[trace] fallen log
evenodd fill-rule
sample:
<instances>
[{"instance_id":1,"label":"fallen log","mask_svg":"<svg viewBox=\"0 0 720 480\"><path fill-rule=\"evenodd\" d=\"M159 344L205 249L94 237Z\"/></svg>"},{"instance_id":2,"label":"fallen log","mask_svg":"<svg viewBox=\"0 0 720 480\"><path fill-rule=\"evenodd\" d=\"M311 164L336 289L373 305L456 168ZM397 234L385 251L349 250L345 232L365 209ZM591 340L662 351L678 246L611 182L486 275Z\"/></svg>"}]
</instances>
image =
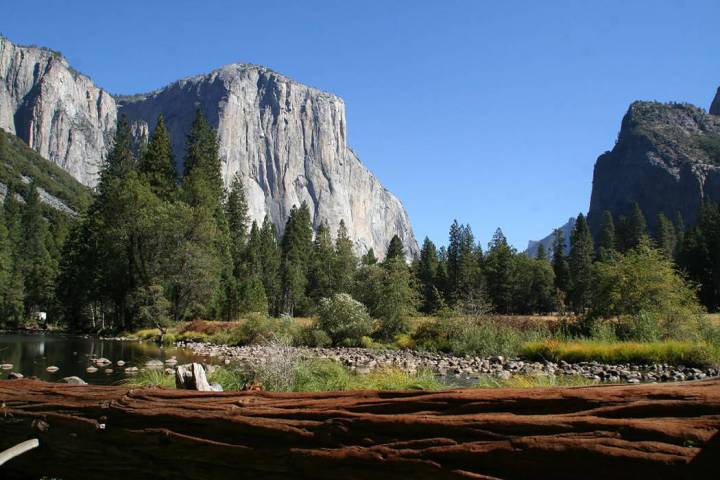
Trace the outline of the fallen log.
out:
<instances>
[{"instance_id":1,"label":"fallen log","mask_svg":"<svg viewBox=\"0 0 720 480\"><path fill-rule=\"evenodd\" d=\"M0 450L32 437L40 438L40 447L5 464L0 471L10 478L56 477L65 479L124 478L206 479L211 478L426 479L483 478L609 478L616 479L665 478L718 478L720 447L720 379L672 384L598 386L571 388L383 392L371 391L311 393L220 392L57 384L27 380L0 381Z\"/></svg>"}]
</instances>

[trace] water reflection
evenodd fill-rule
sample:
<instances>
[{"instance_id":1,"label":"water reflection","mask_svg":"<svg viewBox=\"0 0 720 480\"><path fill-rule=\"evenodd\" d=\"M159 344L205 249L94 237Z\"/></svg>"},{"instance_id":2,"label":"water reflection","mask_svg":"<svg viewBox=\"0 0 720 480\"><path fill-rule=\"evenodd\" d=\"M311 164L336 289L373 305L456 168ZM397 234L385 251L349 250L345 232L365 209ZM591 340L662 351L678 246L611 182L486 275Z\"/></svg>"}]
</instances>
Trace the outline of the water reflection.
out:
<instances>
[{"instance_id":1,"label":"water reflection","mask_svg":"<svg viewBox=\"0 0 720 480\"><path fill-rule=\"evenodd\" d=\"M165 360L175 355L181 364L202 359L185 350L174 348L162 348L154 343L104 340L92 337L72 336L57 334L0 334L0 362L13 364L12 370L4 370L0 373L5 377L9 371L19 372L27 377L34 376L45 380L56 381L63 377L75 375L92 384L112 384L127 377L123 369L133 366L141 368L148 359ZM102 357L109 359L113 365L100 369L95 373L87 373L86 368L92 365L92 359ZM49 366L58 366L60 371L50 374L45 370ZM117 367L116 362L121 360L126 363L124 367ZM111 374L105 373L105 368L114 369Z\"/></svg>"}]
</instances>

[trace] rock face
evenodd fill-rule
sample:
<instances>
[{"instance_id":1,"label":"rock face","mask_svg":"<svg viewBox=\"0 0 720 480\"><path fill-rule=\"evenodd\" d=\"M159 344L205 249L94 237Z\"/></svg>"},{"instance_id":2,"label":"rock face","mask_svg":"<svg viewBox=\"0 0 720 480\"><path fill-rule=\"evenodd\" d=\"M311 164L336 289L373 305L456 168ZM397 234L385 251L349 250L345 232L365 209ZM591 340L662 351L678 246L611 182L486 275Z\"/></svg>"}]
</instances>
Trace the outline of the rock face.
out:
<instances>
[{"instance_id":1,"label":"rock face","mask_svg":"<svg viewBox=\"0 0 720 480\"><path fill-rule=\"evenodd\" d=\"M715 115L720 115L720 87L718 87L718 89L709 110L709 113Z\"/></svg>"},{"instance_id":2,"label":"rock face","mask_svg":"<svg viewBox=\"0 0 720 480\"><path fill-rule=\"evenodd\" d=\"M0 37L0 127L18 136L44 157L59 165L84 184L92 186L97 180L98 168L109 147L118 113L125 113L130 119L138 134L153 127L159 113L163 113L172 137L176 161L181 172L185 138L197 108L201 109L218 132L225 181L227 185L235 174L240 174L247 191L251 218L260 222L267 214L281 233L292 206L308 202L315 228L325 221L333 233L343 219L359 254L371 248L381 257L394 234L400 237L409 256L416 254L418 249L407 214L402 205L360 161L347 144L344 102L339 97L302 85L263 67L239 64L226 66L206 75L184 79L149 94L115 98L93 84L89 78L74 71L59 53L35 47L19 47Z\"/></svg>"},{"instance_id":3,"label":"rock face","mask_svg":"<svg viewBox=\"0 0 720 480\"><path fill-rule=\"evenodd\" d=\"M197 107L201 110L217 130L226 185L237 174L242 178L247 192L251 218L260 223L267 214L280 232L283 228L292 206L306 202L310 208L315 228L326 221L333 233L343 219L359 253L372 248L381 256L392 236L398 234L408 253L414 254L418 251L407 214L398 199L384 188L347 145L344 102L339 97L302 85L263 67L234 63L204 75L181 80L150 94L118 98L120 113L127 115L136 132L146 131L154 125L158 114L162 113L172 137L174 154L180 171L184 152L184 143Z\"/></svg>"},{"instance_id":4,"label":"rock face","mask_svg":"<svg viewBox=\"0 0 720 480\"><path fill-rule=\"evenodd\" d=\"M89 78L74 71L60 54L47 49L17 46L0 36L0 128L16 135L44 157L60 166L85 185L93 185L97 178L98 167L108 146L117 116L116 102L108 93L95 86Z\"/></svg>"},{"instance_id":5,"label":"rock face","mask_svg":"<svg viewBox=\"0 0 720 480\"><path fill-rule=\"evenodd\" d=\"M705 198L720 201L720 116L710 115L703 110L688 104L662 104L654 102L634 102L623 119L617 143L612 150L600 156L595 165L591 200L588 220L593 233L599 232L602 213L606 209L616 217L629 214L635 202L641 207L651 232L657 222L657 214L663 213L672 220L679 213L686 225L694 223L699 204Z\"/></svg>"},{"instance_id":6,"label":"rock face","mask_svg":"<svg viewBox=\"0 0 720 480\"><path fill-rule=\"evenodd\" d=\"M531 239L528 243L528 246L525 252L528 256L536 258L539 246L542 244L545 249L547 258L552 258L554 251L554 232L551 232L550 234L540 240L535 241ZM565 254L569 253L570 237L575 224L576 218L572 216L566 223L559 228L563 235L565 243Z\"/></svg>"}]
</instances>

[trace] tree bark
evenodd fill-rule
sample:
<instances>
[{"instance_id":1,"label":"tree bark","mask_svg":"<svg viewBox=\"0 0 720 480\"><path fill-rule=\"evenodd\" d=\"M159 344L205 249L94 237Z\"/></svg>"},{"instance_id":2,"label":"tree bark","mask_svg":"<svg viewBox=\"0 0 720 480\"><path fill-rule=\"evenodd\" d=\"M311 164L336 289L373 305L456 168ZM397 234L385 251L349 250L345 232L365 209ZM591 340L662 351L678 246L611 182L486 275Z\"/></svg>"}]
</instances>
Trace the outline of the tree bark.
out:
<instances>
[{"instance_id":1,"label":"tree bark","mask_svg":"<svg viewBox=\"0 0 720 480\"><path fill-rule=\"evenodd\" d=\"M367 391L307 393L233 392L212 393L165 389L66 385L27 380L0 381L0 450L32 437L40 438L40 447L5 464L0 471L10 478L58 477L63 479L124 478L206 479L210 478L427 479L484 478L522 479L527 478L602 478L639 480L646 478L720 478L720 379L659 385L627 385L534 389L475 389L434 392L422 391L388 392Z\"/></svg>"}]
</instances>

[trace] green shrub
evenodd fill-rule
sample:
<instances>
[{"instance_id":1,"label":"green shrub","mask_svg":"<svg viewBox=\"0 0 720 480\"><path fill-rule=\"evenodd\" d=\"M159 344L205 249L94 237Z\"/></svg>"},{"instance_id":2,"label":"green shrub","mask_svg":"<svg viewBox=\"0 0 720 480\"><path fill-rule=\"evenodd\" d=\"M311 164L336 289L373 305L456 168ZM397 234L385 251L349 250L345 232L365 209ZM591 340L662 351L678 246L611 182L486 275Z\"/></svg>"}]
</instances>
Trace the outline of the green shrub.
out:
<instances>
[{"instance_id":1,"label":"green shrub","mask_svg":"<svg viewBox=\"0 0 720 480\"><path fill-rule=\"evenodd\" d=\"M476 388L536 388L559 387L568 387L587 386L596 384L598 382L579 375L514 375L508 379L504 379L490 375L483 375L478 381Z\"/></svg>"},{"instance_id":2,"label":"green shrub","mask_svg":"<svg viewBox=\"0 0 720 480\"><path fill-rule=\"evenodd\" d=\"M204 333L192 331L186 331L177 335L176 340L179 341L186 341L205 342L209 342L209 336Z\"/></svg>"},{"instance_id":3,"label":"green shrub","mask_svg":"<svg viewBox=\"0 0 720 480\"><path fill-rule=\"evenodd\" d=\"M334 345L356 346L360 344L360 338L371 334L371 320L364 305L345 293L340 293L328 298L321 299L318 309L319 317L318 328L328 334Z\"/></svg>"},{"instance_id":4,"label":"green shrub","mask_svg":"<svg viewBox=\"0 0 720 480\"><path fill-rule=\"evenodd\" d=\"M317 325L309 325L300 329L299 330L295 340L296 345L300 346L317 347L327 347L332 345L332 340L328 334L323 330L319 329Z\"/></svg>"}]
</instances>

